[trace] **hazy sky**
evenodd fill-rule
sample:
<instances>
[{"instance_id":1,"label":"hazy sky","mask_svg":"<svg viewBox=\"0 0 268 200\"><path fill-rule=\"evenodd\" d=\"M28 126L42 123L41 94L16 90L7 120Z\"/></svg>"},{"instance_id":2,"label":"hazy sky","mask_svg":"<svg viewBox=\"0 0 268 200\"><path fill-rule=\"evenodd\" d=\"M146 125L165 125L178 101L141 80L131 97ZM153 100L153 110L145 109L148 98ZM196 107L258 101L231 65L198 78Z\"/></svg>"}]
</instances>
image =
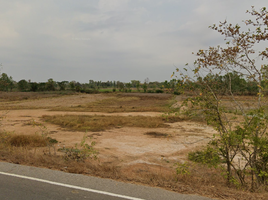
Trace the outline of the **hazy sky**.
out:
<instances>
[{"instance_id":1,"label":"hazy sky","mask_svg":"<svg viewBox=\"0 0 268 200\"><path fill-rule=\"evenodd\" d=\"M205 49L223 43L223 37L207 26L226 20L233 23L240 23L244 19L249 18L249 14L244 13L254 5L257 10L267 5L267 0L139 0L47 0L43 1L29 0L0 0L0 63L2 63L2 71L13 77L16 82L23 79L41 82L51 78L57 81L70 81L74 80L84 83L91 79L97 81L118 80L126 82L133 80L143 81L147 77L152 81L161 81L168 80L176 67L182 68L185 63L192 63L195 58L191 53L201 48Z\"/></svg>"}]
</instances>

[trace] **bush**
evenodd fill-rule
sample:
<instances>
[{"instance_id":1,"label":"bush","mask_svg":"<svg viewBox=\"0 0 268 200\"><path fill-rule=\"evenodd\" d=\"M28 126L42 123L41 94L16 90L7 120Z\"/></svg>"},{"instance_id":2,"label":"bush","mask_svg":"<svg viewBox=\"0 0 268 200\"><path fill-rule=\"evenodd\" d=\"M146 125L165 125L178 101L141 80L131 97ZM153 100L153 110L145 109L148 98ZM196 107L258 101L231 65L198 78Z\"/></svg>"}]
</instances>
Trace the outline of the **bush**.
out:
<instances>
[{"instance_id":1,"label":"bush","mask_svg":"<svg viewBox=\"0 0 268 200\"><path fill-rule=\"evenodd\" d=\"M93 90L88 89L84 91L86 92L84 93L89 94L95 94L99 93L98 90L92 89Z\"/></svg>"},{"instance_id":2,"label":"bush","mask_svg":"<svg viewBox=\"0 0 268 200\"><path fill-rule=\"evenodd\" d=\"M188 155L188 159L194 162L201 163L201 164L205 164L211 167L211 166L215 167L221 163L222 163L222 159L220 157L214 149L210 147L208 147L204 150L200 151L190 152Z\"/></svg>"},{"instance_id":3,"label":"bush","mask_svg":"<svg viewBox=\"0 0 268 200\"><path fill-rule=\"evenodd\" d=\"M111 93L111 91L107 90L106 90L101 93Z\"/></svg>"},{"instance_id":4,"label":"bush","mask_svg":"<svg viewBox=\"0 0 268 200\"><path fill-rule=\"evenodd\" d=\"M83 162L88 158L92 158L97 159L97 156L98 152L94 149L95 143L96 142L91 142L91 144L90 145L86 144L86 140L87 136L85 134L79 146L77 143L75 146L75 148L66 148L58 149L61 151L65 153L64 157L66 161L70 160L74 160L78 162Z\"/></svg>"},{"instance_id":5,"label":"bush","mask_svg":"<svg viewBox=\"0 0 268 200\"><path fill-rule=\"evenodd\" d=\"M177 91L173 91L175 92L172 94L176 95L180 95L181 93Z\"/></svg>"},{"instance_id":6,"label":"bush","mask_svg":"<svg viewBox=\"0 0 268 200\"><path fill-rule=\"evenodd\" d=\"M157 88L156 93L163 93L164 91L160 89L158 89Z\"/></svg>"}]
</instances>

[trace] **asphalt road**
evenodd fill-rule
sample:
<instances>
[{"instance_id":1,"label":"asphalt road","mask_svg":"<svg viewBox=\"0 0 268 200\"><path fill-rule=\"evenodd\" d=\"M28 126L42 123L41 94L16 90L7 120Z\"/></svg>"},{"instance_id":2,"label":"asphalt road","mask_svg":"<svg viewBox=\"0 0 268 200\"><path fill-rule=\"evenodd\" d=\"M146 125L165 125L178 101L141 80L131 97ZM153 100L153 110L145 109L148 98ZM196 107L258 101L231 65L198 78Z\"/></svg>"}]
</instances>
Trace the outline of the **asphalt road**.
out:
<instances>
[{"instance_id":1,"label":"asphalt road","mask_svg":"<svg viewBox=\"0 0 268 200\"><path fill-rule=\"evenodd\" d=\"M178 194L178 193L167 191L162 189L143 186L120 182L112 180L93 177L76 174L72 174L63 172L40 168L19 165L2 162L0 162L0 200L27 200L35 199L39 200L48 199L58 200L56 199L76 200L80 199L103 200L209 200L209 198L199 196Z\"/></svg>"}]
</instances>

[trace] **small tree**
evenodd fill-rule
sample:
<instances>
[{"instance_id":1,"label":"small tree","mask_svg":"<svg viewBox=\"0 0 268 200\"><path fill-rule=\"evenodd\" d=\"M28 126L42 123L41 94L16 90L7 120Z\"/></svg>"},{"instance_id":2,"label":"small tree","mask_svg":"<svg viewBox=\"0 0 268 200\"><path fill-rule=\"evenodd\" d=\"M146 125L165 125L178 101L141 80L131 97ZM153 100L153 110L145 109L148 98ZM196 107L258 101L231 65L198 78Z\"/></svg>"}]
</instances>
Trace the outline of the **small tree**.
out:
<instances>
[{"instance_id":1,"label":"small tree","mask_svg":"<svg viewBox=\"0 0 268 200\"><path fill-rule=\"evenodd\" d=\"M125 86L126 85L122 82L119 82L118 80L117 85L118 86L120 93L122 91L123 93Z\"/></svg>"},{"instance_id":2,"label":"small tree","mask_svg":"<svg viewBox=\"0 0 268 200\"><path fill-rule=\"evenodd\" d=\"M142 86L142 87L144 91L144 93L146 93L148 86L148 85L145 81Z\"/></svg>"},{"instance_id":3,"label":"small tree","mask_svg":"<svg viewBox=\"0 0 268 200\"><path fill-rule=\"evenodd\" d=\"M194 77L192 78L184 73L180 74L183 79L185 85L190 85L187 83L195 83L192 91L196 96L187 99L184 104L191 102L195 109L187 112L191 114L201 114L208 123L214 127L218 134L209 144L209 148L213 148L226 164L226 173L228 184L235 183L239 183L243 186L251 186L252 191L262 185L267 185L268 177L268 135L267 131L268 125L267 101L265 95L263 85L267 82L268 78L267 73L268 65L263 62L268 60L268 48L265 47L258 52L254 48L261 48L261 43L268 40L268 13L265 7L258 12L252 6L252 10L246 12L252 15L256 19L244 21L246 26L251 27L244 32L239 24L233 25L226 22L220 22L219 26L213 25L210 28L225 36L226 46L209 47L208 50L199 50L196 54L197 58L194 63L194 68L188 67L194 72ZM241 78L246 79L257 85L258 89L258 94L252 100L250 106L244 100L236 97L237 87L237 80L241 83ZM220 74L224 74L225 81L220 79ZM210 76L203 76L209 72ZM255 60L256 57L260 58Z\"/></svg>"},{"instance_id":4,"label":"small tree","mask_svg":"<svg viewBox=\"0 0 268 200\"><path fill-rule=\"evenodd\" d=\"M136 83L136 87L139 93L140 89L140 81L137 81Z\"/></svg>"},{"instance_id":5,"label":"small tree","mask_svg":"<svg viewBox=\"0 0 268 200\"><path fill-rule=\"evenodd\" d=\"M131 88L132 84L130 83L126 83L126 87L128 88L128 92L131 92Z\"/></svg>"}]
</instances>

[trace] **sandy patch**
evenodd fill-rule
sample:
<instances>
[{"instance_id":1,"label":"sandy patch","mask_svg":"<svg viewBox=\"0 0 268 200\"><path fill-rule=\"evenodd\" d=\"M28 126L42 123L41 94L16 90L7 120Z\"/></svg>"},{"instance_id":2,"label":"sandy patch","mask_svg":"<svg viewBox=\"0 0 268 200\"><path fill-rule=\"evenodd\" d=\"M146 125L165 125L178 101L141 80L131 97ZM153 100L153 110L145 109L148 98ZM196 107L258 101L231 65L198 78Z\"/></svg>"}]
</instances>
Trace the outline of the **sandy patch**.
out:
<instances>
[{"instance_id":1,"label":"sandy patch","mask_svg":"<svg viewBox=\"0 0 268 200\"><path fill-rule=\"evenodd\" d=\"M103 113L81 112L73 112L51 111L43 109L38 109L34 110L12 110L8 112L2 122L2 124L5 130L19 134L40 134L46 130L49 136L58 140L59 142L56 147L57 148L74 146L76 143L80 143L84 134L91 137L91 141L96 141L96 145L95 148L100 152L99 159L103 162L113 163L117 165L130 165L139 163L154 164L160 164L174 162L185 159L186 153L198 147L206 144L215 132L212 128L200 123L185 121L174 123L167 123L171 126L167 128L130 128L126 127L122 128L115 128L110 130L99 132L86 132L69 131L56 125L49 124L42 121L42 115L53 115L58 114L63 115L67 114L78 115L118 115L127 116L131 115L156 116L162 115L162 113L152 112L144 112L140 113L136 112L132 113ZM167 135L166 137L155 137L145 134L149 132L153 131L163 133ZM34 126L33 122L37 123L41 123L46 127L40 126Z\"/></svg>"}]
</instances>

